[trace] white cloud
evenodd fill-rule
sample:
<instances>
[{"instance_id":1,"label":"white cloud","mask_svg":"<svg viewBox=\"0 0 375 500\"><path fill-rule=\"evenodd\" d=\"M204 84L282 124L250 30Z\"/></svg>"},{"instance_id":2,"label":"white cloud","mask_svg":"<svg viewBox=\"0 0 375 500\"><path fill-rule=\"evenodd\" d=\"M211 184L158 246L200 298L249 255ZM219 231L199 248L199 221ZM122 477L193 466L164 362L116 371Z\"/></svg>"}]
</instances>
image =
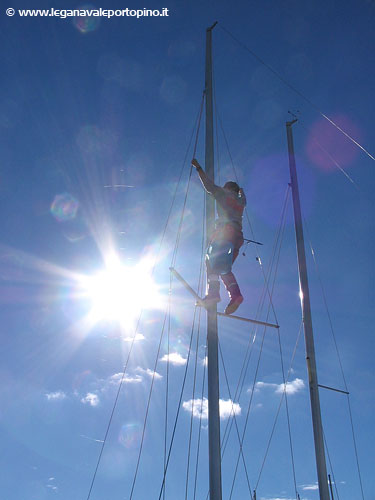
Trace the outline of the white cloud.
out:
<instances>
[{"instance_id":1,"label":"white cloud","mask_svg":"<svg viewBox=\"0 0 375 500\"><path fill-rule=\"evenodd\" d=\"M46 398L49 400L62 400L66 398L67 397L64 391L57 391L56 392L46 393Z\"/></svg>"},{"instance_id":2,"label":"white cloud","mask_svg":"<svg viewBox=\"0 0 375 500\"><path fill-rule=\"evenodd\" d=\"M208 419L208 402L207 398L204 398L202 403L202 399L198 398L198 399L191 400L184 402L183 403L183 407L186 411L191 412L193 413L193 417L199 418L202 417L202 419Z\"/></svg>"},{"instance_id":3,"label":"white cloud","mask_svg":"<svg viewBox=\"0 0 375 500\"><path fill-rule=\"evenodd\" d=\"M182 357L179 353L175 352L173 353L167 354L162 357L161 360L162 361L166 362L168 361L173 365L178 366L182 366L186 364L187 363L187 359Z\"/></svg>"},{"instance_id":4,"label":"white cloud","mask_svg":"<svg viewBox=\"0 0 375 500\"><path fill-rule=\"evenodd\" d=\"M56 492L58 491L58 487L56 485L52 484L47 484L46 487L51 489L52 490ZM50 482L51 482L55 481L55 478L53 477L51 477L47 480Z\"/></svg>"},{"instance_id":5,"label":"white cloud","mask_svg":"<svg viewBox=\"0 0 375 500\"><path fill-rule=\"evenodd\" d=\"M126 374L123 380L124 383L139 383L143 381L143 378L139 375L137 375L137 374L133 376Z\"/></svg>"},{"instance_id":6,"label":"white cloud","mask_svg":"<svg viewBox=\"0 0 375 500\"><path fill-rule=\"evenodd\" d=\"M259 500L295 500L295 498L285 497L261 497L261 499ZM301 500L305 500L307 499L302 499L301 497Z\"/></svg>"},{"instance_id":7,"label":"white cloud","mask_svg":"<svg viewBox=\"0 0 375 500\"><path fill-rule=\"evenodd\" d=\"M255 389L258 393L261 389L270 388L275 389L275 393L282 394L285 388L287 394L290 395L294 394L300 391L305 388L305 384L303 380L297 377L295 380L286 383L286 389L284 384L268 383L260 381L256 383ZM250 392L250 390L247 391Z\"/></svg>"},{"instance_id":8,"label":"white cloud","mask_svg":"<svg viewBox=\"0 0 375 500\"><path fill-rule=\"evenodd\" d=\"M150 378L154 377L155 379L159 379L163 378L163 376L157 372L155 372L148 368L146 369L139 367L137 367L135 371L142 374L149 376Z\"/></svg>"},{"instance_id":9,"label":"white cloud","mask_svg":"<svg viewBox=\"0 0 375 500\"><path fill-rule=\"evenodd\" d=\"M314 491L319 489L318 483L313 483L315 484L306 485L302 485L302 490L307 491L305 490L310 490Z\"/></svg>"},{"instance_id":10,"label":"white cloud","mask_svg":"<svg viewBox=\"0 0 375 500\"><path fill-rule=\"evenodd\" d=\"M289 395L294 394L304 389L305 385L304 381L301 379L297 378L293 381L289 382L286 383L286 393ZM277 387L276 392L279 393L283 393L284 391L284 384L281 384Z\"/></svg>"},{"instance_id":11,"label":"white cloud","mask_svg":"<svg viewBox=\"0 0 375 500\"><path fill-rule=\"evenodd\" d=\"M137 383L142 382L143 379L140 375L136 375L132 376L127 374L125 374L123 378L123 373L117 373L109 377L108 381L110 385L116 385L120 384L122 379L123 379L123 383Z\"/></svg>"},{"instance_id":12,"label":"white cloud","mask_svg":"<svg viewBox=\"0 0 375 500\"><path fill-rule=\"evenodd\" d=\"M264 388L271 387L276 388L277 386L277 384L263 382L261 381L257 381L255 385L255 391L258 392L262 389ZM248 389L248 392L251 392L251 389Z\"/></svg>"},{"instance_id":13,"label":"white cloud","mask_svg":"<svg viewBox=\"0 0 375 500\"><path fill-rule=\"evenodd\" d=\"M236 415L240 415L241 413L241 408L239 404L237 403L233 403L232 400L221 400L220 398L219 402L220 410L220 418L224 419L229 418L232 414Z\"/></svg>"},{"instance_id":14,"label":"white cloud","mask_svg":"<svg viewBox=\"0 0 375 500\"><path fill-rule=\"evenodd\" d=\"M183 402L183 407L185 410L193 413L193 417L200 418L207 420L208 418L208 402L207 398L203 398L203 403L201 398L196 399ZM225 400L219 399L220 417L221 419L225 419L229 418L232 414L239 415L241 414L241 406L237 403L233 403L232 400Z\"/></svg>"},{"instance_id":15,"label":"white cloud","mask_svg":"<svg viewBox=\"0 0 375 500\"><path fill-rule=\"evenodd\" d=\"M87 395L83 398L81 400L82 403L85 404L89 404L94 407L98 405L100 401L98 396L96 394L92 393L87 393Z\"/></svg>"},{"instance_id":16,"label":"white cloud","mask_svg":"<svg viewBox=\"0 0 375 500\"><path fill-rule=\"evenodd\" d=\"M133 338L134 340L134 342L140 341L145 339L144 335L139 333L138 333L134 336L124 337L123 340L125 342L133 342Z\"/></svg>"}]
</instances>

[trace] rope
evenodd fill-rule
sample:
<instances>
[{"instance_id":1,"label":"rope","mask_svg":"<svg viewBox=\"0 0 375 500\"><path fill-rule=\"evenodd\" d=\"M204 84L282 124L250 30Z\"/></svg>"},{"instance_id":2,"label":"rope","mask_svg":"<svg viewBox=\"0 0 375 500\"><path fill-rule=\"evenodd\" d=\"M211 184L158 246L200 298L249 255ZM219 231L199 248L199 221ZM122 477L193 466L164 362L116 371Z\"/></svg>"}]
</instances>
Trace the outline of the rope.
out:
<instances>
[{"instance_id":1,"label":"rope","mask_svg":"<svg viewBox=\"0 0 375 500\"><path fill-rule=\"evenodd\" d=\"M370 158L375 161L375 157L357 141L345 131L341 127L325 114L309 99L291 84L278 72L261 58L254 53L256 52L253 51L243 43L236 38L232 33L219 23L220 28L245 50L250 53L253 57L270 71L283 83L294 92L298 95L314 109L325 119L338 130L348 139L358 147Z\"/></svg>"}]
</instances>

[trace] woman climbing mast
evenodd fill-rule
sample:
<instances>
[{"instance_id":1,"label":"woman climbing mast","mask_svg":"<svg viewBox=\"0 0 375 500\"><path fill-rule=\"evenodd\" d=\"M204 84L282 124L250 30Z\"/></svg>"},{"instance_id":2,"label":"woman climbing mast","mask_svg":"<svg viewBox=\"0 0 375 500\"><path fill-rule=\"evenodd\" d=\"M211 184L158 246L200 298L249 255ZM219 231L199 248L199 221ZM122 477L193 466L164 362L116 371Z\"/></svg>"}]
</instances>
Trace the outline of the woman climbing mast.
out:
<instances>
[{"instance_id":1,"label":"woman climbing mast","mask_svg":"<svg viewBox=\"0 0 375 500\"><path fill-rule=\"evenodd\" d=\"M209 238L209 242L205 260L206 264L208 289L203 302L211 303L220 301L220 288L219 275L223 282L230 297L230 301L225 310L225 314L231 314L235 312L243 300L237 281L231 269L234 262L244 241L242 230L242 224L243 212L246 205L246 197L242 188L235 182L229 181L222 187L216 185L208 178L197 160L193 159L192 164L196 169L205 190L215 198L218 217L215 222L215 230Z\"/></svg>"}]
</instances>

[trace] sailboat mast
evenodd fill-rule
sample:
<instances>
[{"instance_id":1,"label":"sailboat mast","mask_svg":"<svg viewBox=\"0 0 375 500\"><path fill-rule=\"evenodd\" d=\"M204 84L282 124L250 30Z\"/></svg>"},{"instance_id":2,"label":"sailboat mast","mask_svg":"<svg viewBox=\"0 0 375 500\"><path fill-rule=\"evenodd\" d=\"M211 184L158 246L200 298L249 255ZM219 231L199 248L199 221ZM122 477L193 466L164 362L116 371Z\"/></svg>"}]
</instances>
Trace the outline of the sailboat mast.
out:
<instances>
[{"instance_id":1,"label":"sailboat mast","mask_svg":"<svg viewBox=\"0 0 375 500\"><path fill-rule=\"evenodd\" d=\"M293 203L295 226L297 250L301 301L306 349L306 355L309 383L314 438L317 470L320 500L330 500L328 486L327 473L322 426L317 375L314 344L310 301L306 260L301 210L297 176L293 143L292 126L297 120L286 123L291 183Z\"/></svg>"},{"instance_id":2,"label":"sailboat mast","mask_svg":"<svg viewBox=\"0 0 375 500\"><path fill-rule=\"evenodd\" d=\"M208 416L209 438L209 476L210 500L222 500L221 469L220 430L219 399L219 381L218 348L217 304L211 304L207 306L207 346L208 368ZM214 182L214 155L213 132L213 109L212 86L212 31L216 24L207 29L206 34L206 58L205 81L206 113L205 158L205 172L210 179ZM208 236L213 233L215 221L215 201L212 195L206 195L206 230Z\"/></svg>"}]
</instances>

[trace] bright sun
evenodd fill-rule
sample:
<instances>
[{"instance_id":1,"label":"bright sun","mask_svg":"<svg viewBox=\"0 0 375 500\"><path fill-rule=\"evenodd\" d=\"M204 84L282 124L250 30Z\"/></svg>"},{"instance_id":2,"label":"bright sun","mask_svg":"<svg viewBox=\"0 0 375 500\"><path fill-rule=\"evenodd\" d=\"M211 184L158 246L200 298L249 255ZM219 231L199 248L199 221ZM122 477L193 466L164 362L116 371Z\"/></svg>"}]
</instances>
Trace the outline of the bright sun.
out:
<instances>
[{"instance_id":1,"label":"bright sun","mask_svg":"<svg viewBox=\"0 0 375 500\"><path fill-rule=\"evenodd\" d=\"M90 317L94 323L103 320L118 321L124 326L128 327L133 326L142 309L153 309L160 308L161 304L161 296L157 286L153 280L151 274L151 264L149 259L145 259L141 261L133 267L128 267L123 265L118 258L114 257L108 259L104 270L93 276L83 277L81 284L84 290L84 294L88 297L91 303Z\"/></svg>"}]
</instances>

